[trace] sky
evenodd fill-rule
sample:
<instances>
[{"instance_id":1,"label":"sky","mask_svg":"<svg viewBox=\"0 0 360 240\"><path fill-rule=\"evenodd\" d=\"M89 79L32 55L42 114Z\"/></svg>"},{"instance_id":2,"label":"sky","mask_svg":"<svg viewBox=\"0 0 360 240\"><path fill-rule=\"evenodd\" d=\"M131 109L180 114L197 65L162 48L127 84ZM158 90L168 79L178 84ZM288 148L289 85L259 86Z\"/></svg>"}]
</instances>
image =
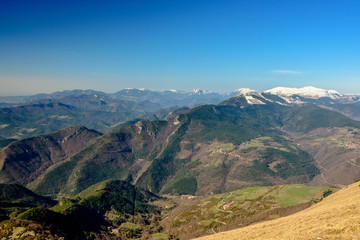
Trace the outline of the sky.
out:
<instances>
[{"instance_id":1,"label":"sky","mask_svg":"<svg viewBox=\"0 0 360 240\"><path fill-rule=\"evenodd\" d=\"M197 88L223 93L232 91L239 88L249 88L260 91L279 86L290 87L312 86L327 89L334 89L342 93L360 94L360 1L342 0L237 0L164 0L70 1L0 0L0 96L23 95L77 89L91 89L112 93L125 88L146 88L152 90L174 89L188 91Z\"/></svg>"}]
</instances>

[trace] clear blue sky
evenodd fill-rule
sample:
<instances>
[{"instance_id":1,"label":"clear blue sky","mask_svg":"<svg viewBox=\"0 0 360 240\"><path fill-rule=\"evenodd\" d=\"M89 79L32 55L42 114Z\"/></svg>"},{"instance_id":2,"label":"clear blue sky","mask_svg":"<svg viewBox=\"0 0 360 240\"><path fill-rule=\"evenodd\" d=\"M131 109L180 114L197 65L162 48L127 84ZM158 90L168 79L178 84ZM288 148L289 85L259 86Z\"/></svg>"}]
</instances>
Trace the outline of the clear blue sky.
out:
<instances>
[{"instance_id":1,"label":"clear blue sky","mask_svg":"<svg viewBox=\"0 0 360 240\"><path fill-rule=\"evenodd\" d=\"M220 92L228 92L238 88L246 87L261 91L277 86L298 87L310 85L327 89L335 89L344 93L360 93L360 1L334 0L260 0L233 1L195 0L173 0L65 1L0 0L0 95L20 95L71 89L93 89L108 92L115 92L124 88L147 88L152 90L175 89L188 91L197 88Z\"/></svg>"}]
</instances>

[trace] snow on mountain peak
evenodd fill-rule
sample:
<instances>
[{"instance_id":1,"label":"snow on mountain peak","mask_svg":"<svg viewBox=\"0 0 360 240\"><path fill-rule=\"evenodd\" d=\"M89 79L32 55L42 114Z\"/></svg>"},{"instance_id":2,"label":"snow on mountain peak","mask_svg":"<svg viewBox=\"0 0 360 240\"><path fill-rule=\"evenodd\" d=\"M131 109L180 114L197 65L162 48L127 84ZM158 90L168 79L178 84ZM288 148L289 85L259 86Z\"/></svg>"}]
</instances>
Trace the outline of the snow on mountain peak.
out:
<instances>
[{"instance_id":1,"label":"snow on mountain peak","mask_svg":"<svg viewBox=\"0 0 360 240\"><path fill-rule=\"evenodd\" d=\"M253 97L254 96L248 95L246 96L245 97L245 98L248 103L248 104L252 105L256 104L259 105L263 105L267 104L258 99Z\"/></svg>"},{"instance_id":2,"label":"snow on mountain peak","mask_svg":"<svg viewBox=\"0 0 360 240\"><path fill-rule=\"evenodd\" d=\"M239 95L246 95L258 93L256 91L249 88L241 88L234 91L234 93L237 93Z\"/></svg>"},{"instance_id":3,"label":"snow on mountain peak","mask_svg":"<svg viewBox=\"0 0 360 240\"><path fill-rule=\"evenodd\" d=\"M137 91L145 91L148 89L144 88L125 88L125 90L127 90L130 91L128 90L134 91L132 90Z\"/></svg>"},{"instance_id":4,"label":"snow on mountain peak","mask_svg":"<svg viewBox=\"0 0 360 240\"><path fill-rule=\"evenodd\" d=\"M344 96L344 95L334 90L328 90L317 88L310 86L305 86L307 87L299 88L278 87L268 90L264 91L264 93L267 93L281 96L288 97L295 95L302 96L300 97L316 99L323 97L328 97L332 99L337 99Z\"/></svg>"},{"instance_id":5,"label":"snow on mountain peak","mask_svg":"<svg viewBox=\"0 0 360 240\"><path fill-rule=\"evenodd\" d=\"M191 92L194 94L199 95L212 93L209 91L203 90L199 88L197 89L195 89Z\"/></svg>"}]
</instances>

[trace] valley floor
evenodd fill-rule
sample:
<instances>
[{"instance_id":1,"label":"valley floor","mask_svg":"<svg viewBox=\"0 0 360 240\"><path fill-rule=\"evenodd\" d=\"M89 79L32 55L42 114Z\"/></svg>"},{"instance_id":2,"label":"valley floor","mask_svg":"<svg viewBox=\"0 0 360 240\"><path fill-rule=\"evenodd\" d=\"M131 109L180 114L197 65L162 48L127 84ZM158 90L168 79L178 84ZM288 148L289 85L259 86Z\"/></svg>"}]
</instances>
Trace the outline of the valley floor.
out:
<instances>
[{"instance_id":1,"label":"valley floor","mask_svg":"<svg viewBox=\"0 0 360 240\"><path fill-rule=\"evenodd\" d=\"M212 240L256 239L277 239L292 239L305 240L314 239L318 240L327 239L340 239L344 240L351 239L360 239L360 190L359 181L329 196L319 203L309 208L295 214L289 216L266 222L256 224L243 228L199 238L199 240Z\"/></svg>"}]
</instances>

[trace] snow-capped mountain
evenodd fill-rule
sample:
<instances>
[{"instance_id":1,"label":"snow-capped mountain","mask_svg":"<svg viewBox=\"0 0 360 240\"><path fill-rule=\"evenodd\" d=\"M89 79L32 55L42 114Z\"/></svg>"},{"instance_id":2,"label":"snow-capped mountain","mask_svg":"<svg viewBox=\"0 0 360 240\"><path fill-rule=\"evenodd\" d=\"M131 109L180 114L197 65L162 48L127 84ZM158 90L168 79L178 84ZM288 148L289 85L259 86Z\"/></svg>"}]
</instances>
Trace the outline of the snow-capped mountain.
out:
<instances>
[{"instance_id":1,"label":"snow-capped mountain","mask_svg":"<svg viewBox=\"0 0 360 240\"><path fill-rule=\"evenodd\" d=\"M242 95L247 95L256 94L257 92L258 91L248 88L240 88L231 92L222 94L222 95L224 98L228 98L237 96Z\"/></svg>"},{"instance_id":2,"label":"snow-capped mountain","mask_svg":"<svg viewBox=\"0 0 360 240\"><path fill-rule=\"evenodd\" d=\"M192 94L195 95L203 95L213 93L209 91L208 91L198 88L197 89L193 89Z\"/></svg>"},{"instance_id":3,"label":"snow-capped mountain","mask_svg":"<svg viewBox=\"0 0 360 240\"><path fill-rule=\"evenodd\" d=\"M326 106L330 108L337 107L344 104L359 104L360 100L357 96L353 96L345 95L334 90L328 90L307 86L308 87L298 88L278 87L258 93L253 90L249 89L240 89L229 94L236 93L235 97L229 99L223 102L227 104L230 102L241 107L245 107L251 105L278 104L285 106L293 106L307 104L315 104L321 106Z\"/></svg>"},{"instance_id":4,"label":"snow-capped mountain","mask_svg":"<svg viewBox=\"0 0 360 240\"><path fill-rule=\"evenodd\" d=\"M232 93L237 93L239 95L248 95L257 93L258 92L249 88L241 88L236 90Z\"/></svg>"},{"instance_id":5,"label":"snow-capped mountain","mask_svg":"<svg viewBox=\"0 0 360 240\"><path fill-rule=\"evenodd\" d=\"M327 90L310 86L305 86L307 87L299 88L278 87L268 90L264 91L264 93L272 94L280 96L288 97L296 95L302 97L307 98L318 99L324 97L330 98L333 99L338 99L342 97L344 97L344 95L334 90Z\"/></svg>"},{"instance_id":6,"label":"snow-capped mountain","mask_svg":"<svg viewBox=\"0 0 360 240\"><path fill-rule=\"evenodd\" d=\"M345 95L335 90L327 90L310 86L301 88L297 88L277 87L263 92L263 95L271 98L271 96L276 96L282 99L288 104L300 104L311 103L319 105L340 104L346 104L359 103L360 99L356 96L350 95Z\"/></svg>"}]
</instances>

